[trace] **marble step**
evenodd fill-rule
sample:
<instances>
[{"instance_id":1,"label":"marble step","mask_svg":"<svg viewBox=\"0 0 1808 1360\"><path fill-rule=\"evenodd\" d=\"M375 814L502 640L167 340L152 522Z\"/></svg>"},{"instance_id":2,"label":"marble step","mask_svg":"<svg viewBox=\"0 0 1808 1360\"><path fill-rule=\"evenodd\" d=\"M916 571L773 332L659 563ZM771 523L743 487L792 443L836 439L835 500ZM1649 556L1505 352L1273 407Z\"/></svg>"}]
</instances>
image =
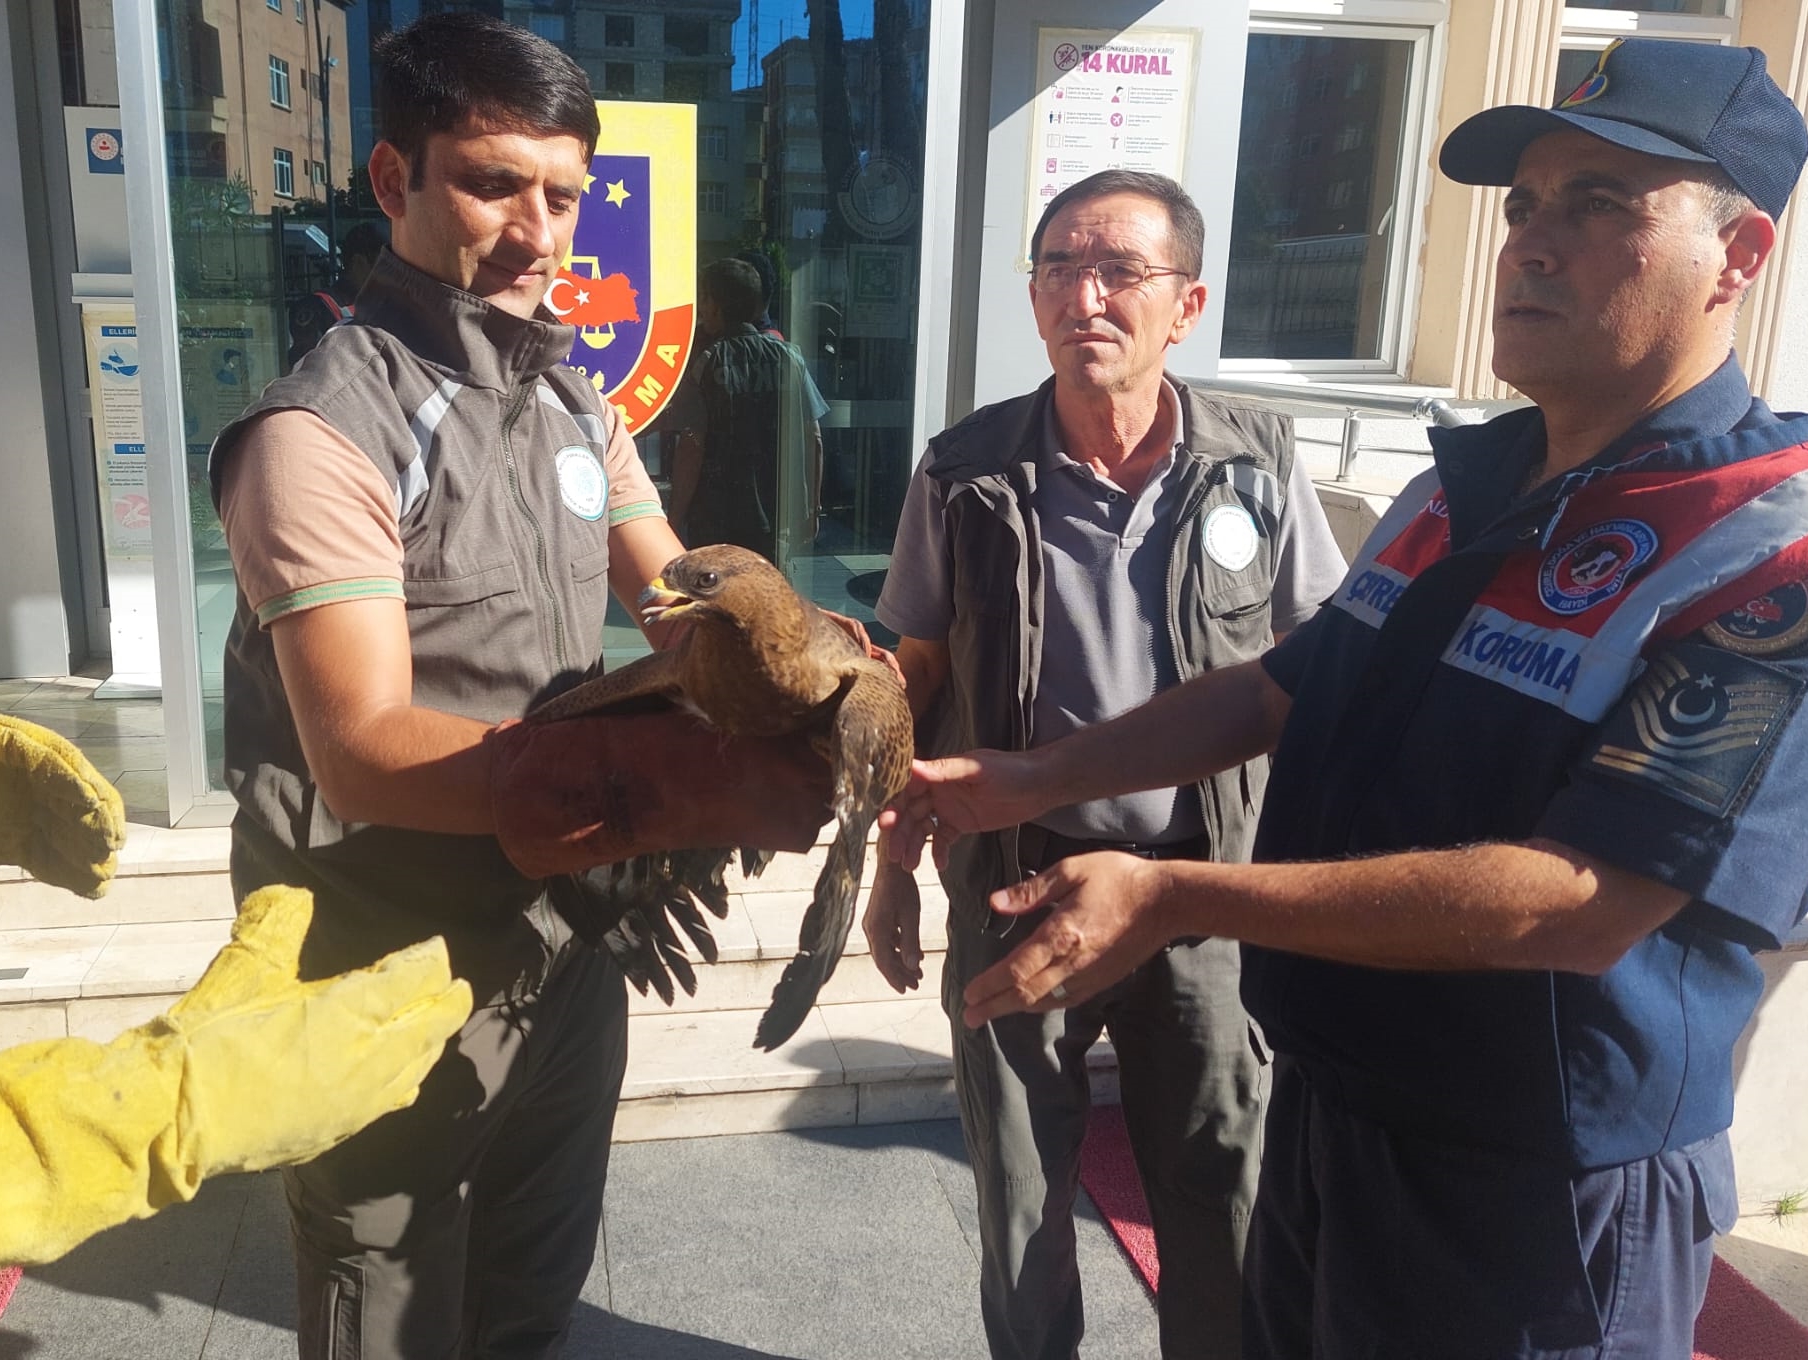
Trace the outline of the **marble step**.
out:
<instances>
[{"instance_id":1,"label":"marble step","mask_svg":"<svg viewBox=\"0 0 1808 1360\"><path fill-rule=\"evenodd\" d=\"M619 1139L634 1140L951 1117L955 1112L950 1072L951 1038L940 1004L946 902L932 871L922 870L924 976L917 990L901 998L877 975L857 924L845 957L798 1034L771 1055L751 1048L758 1019L791 956L826 845L804 855L781 855L755 880L730 874L730 915L712 926L719 959L697 966L698 990L668 1006L630 991L630 1062L617 1129ZM133 826L110 892L89 902L0 868L0 1046L71 1035L104 1042L160 1013L193 984L229 935L234 906L226 873L228 836L225 830L179 831ZM1099 1098L1115 1100L1115 1060L1106 1044L1093 1054Z\"/></svg>"},{"instance_id":2,"label":"marble step","mask_svg":"<svg viewBox=\"0 0 1808 1360\"><path fill-rule=\"evenodd\" d=\"M922 874L924 977L915 992L900 998L877 975L857 926L846 956L797 1036L771 1055L750 1047L759 1017L796 946L797 933L824 850L780 857L755 881L733 878L729 917L713 924L718 962L698 965L698 990L669 1007L630 991L630 1061L618 1131L627 1140L906 1120L953 1115L949 1030L939 1006L946 898L928 873ZM0 1046L71 1035L103 1042L163 1011L196 980L229 934L233 912L222 837L186 838L178 833L159 847L155 836L129 841L119 875L106 897L90 903L13 873L0 880ZM1106 1098L1115 1073L1107 1064L1098 1078Z\"/></svg>"},{"instance_id":3,"label":"marble step","mask_svg":"<svg viewBox=\"0 0 1808 1360\"><path fill-rule=\"evenodd\" d=\"M751 1047L760 1010L643 1014L630 1017L629 1059L614 1135L621 1142L958 1117L951 1075L952 1033L937 996L919 991L906 998L817 1006L794 1037L769 1055ZM1102 1039L1088 1056L1094 1102L1114 1105L1118 1098L1116 1060L1108 1041Z\"/></svg>"}]
</instances>

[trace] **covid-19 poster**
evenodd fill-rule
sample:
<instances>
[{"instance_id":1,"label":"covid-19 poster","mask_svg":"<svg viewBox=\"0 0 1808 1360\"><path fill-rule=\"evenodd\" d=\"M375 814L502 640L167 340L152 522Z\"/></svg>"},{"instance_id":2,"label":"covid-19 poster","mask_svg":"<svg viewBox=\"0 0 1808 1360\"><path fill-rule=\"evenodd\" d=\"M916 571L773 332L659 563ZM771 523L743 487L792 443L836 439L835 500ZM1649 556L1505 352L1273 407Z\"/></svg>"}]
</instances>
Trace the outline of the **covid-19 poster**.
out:
<instances>
[{"instance_id":1,"label":"covid-19 poster","mask_svg":"<svg viewBox=\"0 0 1808 1360\"><path fill-rule=\"evenodd\" d=\"M1034 105L1023 252L1027 261L1031 236L1049 199L1073 184L1105 168L1150 171L1183 180L1198 34L1191 30L1126 29L1122 31L1042 27L1037 30L1037 93Z\"/></svg>"}]
</instances>

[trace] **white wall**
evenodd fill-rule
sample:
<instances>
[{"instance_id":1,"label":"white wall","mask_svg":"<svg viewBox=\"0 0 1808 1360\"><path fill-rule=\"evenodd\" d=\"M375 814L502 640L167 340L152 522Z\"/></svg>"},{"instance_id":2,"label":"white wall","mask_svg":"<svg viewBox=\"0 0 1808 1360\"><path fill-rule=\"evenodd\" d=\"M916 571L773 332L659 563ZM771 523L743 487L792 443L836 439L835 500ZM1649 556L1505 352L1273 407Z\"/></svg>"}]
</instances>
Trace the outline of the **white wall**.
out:
<instances>
[{"instance_id":1,"label":"white wall","mask_svg":"<svg viewBox=\"0 0 1808 1360\"><path fill-rule=\"evenodd\" d=\"M1211 295L1205 317L1186 342L1169 355L1171 371L1205 377L1216 375L1222 322L1222 295L1227 272L1232 185L1235 181L1248 15L1246 0L997 0L992 58L990 130L983 217L974 403L981 406L1032 390L1049 375L1047 353L1036 332L1028 296L1028 279L1016 269L1023 245L1036 81L1037 27L1191 29L1197 31L1196 64L1183 182L1206 219L1206 244L1203 275Z\"/></svg>"}]
</instances>

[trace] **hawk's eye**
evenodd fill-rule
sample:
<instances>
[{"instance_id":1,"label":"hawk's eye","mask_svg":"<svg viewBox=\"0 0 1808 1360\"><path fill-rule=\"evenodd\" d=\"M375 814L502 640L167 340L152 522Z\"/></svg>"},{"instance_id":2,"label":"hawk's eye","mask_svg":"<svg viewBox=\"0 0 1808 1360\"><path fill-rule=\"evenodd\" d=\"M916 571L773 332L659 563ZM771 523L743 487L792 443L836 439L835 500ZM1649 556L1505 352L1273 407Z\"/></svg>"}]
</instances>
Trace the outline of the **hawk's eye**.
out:
<instances>
[{"instance_id":1,"label":"hawk's eye","mask_svg":"<svg viewBox=\"0 0 1808 1360\"><path fill-rule=\"evenodd\" d=\"M700 574L697 578L698 589L707 590L714 589L719 583L719 574L713 571L708 571Z\"/></svg>"}]
</instances>

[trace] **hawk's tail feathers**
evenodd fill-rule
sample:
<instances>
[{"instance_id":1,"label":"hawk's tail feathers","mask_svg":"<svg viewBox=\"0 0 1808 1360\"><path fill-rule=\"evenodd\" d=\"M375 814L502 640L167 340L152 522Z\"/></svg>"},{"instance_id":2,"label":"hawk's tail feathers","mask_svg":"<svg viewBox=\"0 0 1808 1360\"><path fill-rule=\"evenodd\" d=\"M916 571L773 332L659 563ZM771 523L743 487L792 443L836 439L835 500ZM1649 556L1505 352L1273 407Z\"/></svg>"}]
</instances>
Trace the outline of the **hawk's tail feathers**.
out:
<instances>
[{"instance_id":1,"label":"hawk's tail feathers","mask_svg":"<svg viewBox=\"0 0 1808 1360\"><path fill-rule=\"evenodd\" d=\"M879 806L855 795L844 778L838 778L834 802L838 828L800 929L799 949L775 986L771 1002L757 1027L754 1046L770 1052L796 1034L843 954L851 927L864 864L867 835Z\"/></svg>"},{"instance_id":2,"label":"hawk's tail feathers","mask_svg":"<svg viewBox=\"0 0 1808 1360\"><path fill-rule=\"evenodd\" d=\"M728 912L728 895L723 875L735 852L730 849L700 849L643 856L549 881L550 900L580 938L594 947L606 948L642 996L651 989L669 1006L680 986L688 996L696 993L696 972L685 946L686 938L704 962L715 963L719 952L702 909L724 919Z\"/></svg>"}]
</instances>

